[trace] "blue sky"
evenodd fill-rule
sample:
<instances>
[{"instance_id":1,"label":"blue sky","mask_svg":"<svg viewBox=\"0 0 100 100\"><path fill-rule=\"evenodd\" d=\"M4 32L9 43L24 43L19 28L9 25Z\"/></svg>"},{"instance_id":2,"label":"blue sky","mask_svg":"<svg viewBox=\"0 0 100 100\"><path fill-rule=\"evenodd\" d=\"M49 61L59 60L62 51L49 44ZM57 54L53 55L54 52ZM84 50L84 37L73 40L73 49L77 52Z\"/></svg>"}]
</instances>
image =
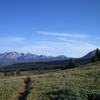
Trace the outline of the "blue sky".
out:
<instances>
[{"instance_id":1,"label":"blue sky","mask_svg":"<svg viewBox=\"0 0 100 100\"><path fill-rule=\"evenodd\" d=\"M36 54L41 54L52 55L56 56L57 55L64 55L74 57L80 57L82 56L91 50L95 49L96 48L100 48L100 0L0 0L0 52L12 51L23 52L27 53L28 52Z\"/></svg>"}]
</instances>

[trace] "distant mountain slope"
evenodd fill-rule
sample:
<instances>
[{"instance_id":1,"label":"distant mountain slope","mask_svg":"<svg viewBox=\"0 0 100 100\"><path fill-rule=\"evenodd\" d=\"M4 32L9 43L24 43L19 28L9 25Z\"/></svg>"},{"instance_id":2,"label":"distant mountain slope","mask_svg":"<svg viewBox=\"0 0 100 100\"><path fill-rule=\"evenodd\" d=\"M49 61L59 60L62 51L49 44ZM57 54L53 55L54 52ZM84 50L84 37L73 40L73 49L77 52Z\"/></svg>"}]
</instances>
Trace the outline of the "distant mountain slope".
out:
<instances>
[{"instance_id":1,"label":"distant mountain slope","mask_svg":"<svg viewBox=\"0 0 100 100\"><path fill-rule=\"evenodd\" d=\"M89 59L95 56L96 50L94 50L90 52L89 53L82 57L82 59Z\"/></svg>"},{"instance_id":2,"label":"distant mountain slope","mask_svg":"<svg viewBox=\"0 0 100 100\"><path fill-rule=\"evenodd\" d=\"M77 63L84 64L90 63L92 58L95 57L96 52L96 48L95 50L89 52L89 53L82 57L77 59L76 60ZM99 51L100 53L100 50Z\"/></svg>"},{"instance_id":3,"label":"distant mountain slope","mask_svg":"<svg viewBox=\"0 0 100 100\"><path fill-rule=\"evenodd\" d=\"M6 53L1 53L0 56L0 62L2 62L2 63L7 65L12 64L18 63L29 62L39 62L52 61L61 60L65 60L69 59L69 58L63 55L57 56L56 57L43 55L37 55L29 53L25 54L26 53L11 52L4 52Z\"/></svg>"},{"instance_id":4,"label":"distant mountain slope","mask_svg":"<svg viewBox=\"0 0 100 100\"><path fill-rule=\"evenodd\" d=\"M3 64L8 65L18 63L25 63L29 62L27 63L32 62L44 62L55 61L59 61L62 60L60 61L66 60L67 61L72 57L67 57L63 55L57 56L55 57L53 56L39 55L28 53L24 54L26 53L11 52L6 52L4 53L0 53L0 64L5 65ZM76 61L82 63L83 62L84 63L90 61L92 57L93 58L95 56L96 50L96 49L90 52L84 56L80 58L74 58ZM100 50L99 51L100 53Z\"/></svg>"}]
</instances>

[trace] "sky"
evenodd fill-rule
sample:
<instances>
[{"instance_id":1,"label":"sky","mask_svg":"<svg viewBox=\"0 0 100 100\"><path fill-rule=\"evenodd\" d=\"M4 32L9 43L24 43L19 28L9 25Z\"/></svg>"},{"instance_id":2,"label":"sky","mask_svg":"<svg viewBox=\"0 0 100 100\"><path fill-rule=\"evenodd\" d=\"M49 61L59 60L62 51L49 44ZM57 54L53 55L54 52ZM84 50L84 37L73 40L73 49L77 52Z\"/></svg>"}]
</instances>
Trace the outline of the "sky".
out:
<instances>
[{"instance_id":1,"label":"sky","mask_svg":"<svg viewBox=\"0 0 100 100\"><path fill-rule=\"evenodd\" d=\"M100 47L100 0L0 0L0 52L11 52L9 51L23 52L27 53L29 52L35 54L53 55L54 56L61 55L65 55L69 57L79 57L83 56L90 51Z\"/></svg>"}]
</instances>

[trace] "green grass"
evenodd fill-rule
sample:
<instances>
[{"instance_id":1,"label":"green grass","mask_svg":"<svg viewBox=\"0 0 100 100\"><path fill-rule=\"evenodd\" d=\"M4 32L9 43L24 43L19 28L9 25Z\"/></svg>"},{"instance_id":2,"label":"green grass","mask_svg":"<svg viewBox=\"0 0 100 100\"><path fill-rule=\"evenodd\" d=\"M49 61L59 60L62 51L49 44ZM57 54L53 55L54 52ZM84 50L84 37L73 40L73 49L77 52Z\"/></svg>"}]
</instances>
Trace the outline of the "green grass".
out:
<instances>
[{"instance_id":1,"label":"green grass","mask_svg":"<svg viewBox=\"0 0 100 100\"><path fill-rule=\"evenodd\" d=\"M8 79L4 78L6 79L0 79L0 100L15 100L15 96L17 95L18 91L22 90L22 79L18 78L6 78Z\"/></svg>"},{"instance_id":2,"label":"green grass","mask_svg":"<svg viewBox=\"0 0 100 100\"><path fill-rule=\"evenodd\" d=\"M32 89L30 94L28 98L28 100L49 100L49 96L51 95L45 95L51 93L52 94L56 93L60 91L62 91L65 96L66 94L66 90L72 91L73 93L81 95L80 91L81 92L99 92L100 94L100 79L99 81L100 77L100 63L96 63L94 64L90 64L83 66L82 66L78 68L71 69L60 71L62 70L55 72L50 72L46 74L35 76L33 76L31 77L33 82L32 83L32 88L34 89ZM81 97L80 99L82 100L83 98ZM83 99L85 100L85 98Z\"/></svg>"},{"instance_id":3,"label":"green grass","mask_svg":"<svg viewBox=\"0 0 100 100\"><path fill-rule=\"evenodd\" d=\"M87 100L87 94L92 93L96 94L100 94L100 62L96 62L98 63L90 64L89 64L72 69L60 70L43 72L39 72L39 74L35 71L34 73L34 71L30 73L29 71L23 72L22 73L21 77L19 76L12 76L6 77L8 78L2 77L0 80L0 100L14 100L13 98L15 97L18 92L18 91L22 91L22 84L23 78L27 77L28 76L32 79L31 90L30 88L30 93L28 96L27 100L50 100L50 97L54 96L59 98L63 96L66 98L71 98L71 99L68 100L74 100L72 98L74 94L76 96L77 100ZM59 100L61 100L60 98ZM65 99L67 100L69 99Z\"/></svg>"}]
</instances>

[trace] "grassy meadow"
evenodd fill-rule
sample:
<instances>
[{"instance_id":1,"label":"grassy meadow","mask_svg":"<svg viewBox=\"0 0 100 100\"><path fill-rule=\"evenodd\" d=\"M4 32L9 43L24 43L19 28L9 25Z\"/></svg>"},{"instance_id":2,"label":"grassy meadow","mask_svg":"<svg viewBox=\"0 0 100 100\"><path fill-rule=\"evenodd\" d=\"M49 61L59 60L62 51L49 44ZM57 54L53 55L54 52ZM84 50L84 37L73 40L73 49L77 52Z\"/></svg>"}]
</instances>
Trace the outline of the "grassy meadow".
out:
<instances>
[{"instance_id":1,"label":"grassy meadow","mask_svg":"<svg viewBox=\"0 0 100 100\"><path fill-rule=\"evenodd\" d=\"M95 62L97 63L93 63L85 65L75 68L71 69L59 70L41 71L28 71L20 72L20 74L19 76L15 75L11 76L4 76L3 73L0 73L0 100L16 100L16 96L22 91L23 91L23 79L27 77L30 77L31 79L31 81L29 93L27 99L28 100L65 100L89 100L90 97L91 99L91 94L99 98L100 94L100 62Z\"/></svg>"}]
</instances>

